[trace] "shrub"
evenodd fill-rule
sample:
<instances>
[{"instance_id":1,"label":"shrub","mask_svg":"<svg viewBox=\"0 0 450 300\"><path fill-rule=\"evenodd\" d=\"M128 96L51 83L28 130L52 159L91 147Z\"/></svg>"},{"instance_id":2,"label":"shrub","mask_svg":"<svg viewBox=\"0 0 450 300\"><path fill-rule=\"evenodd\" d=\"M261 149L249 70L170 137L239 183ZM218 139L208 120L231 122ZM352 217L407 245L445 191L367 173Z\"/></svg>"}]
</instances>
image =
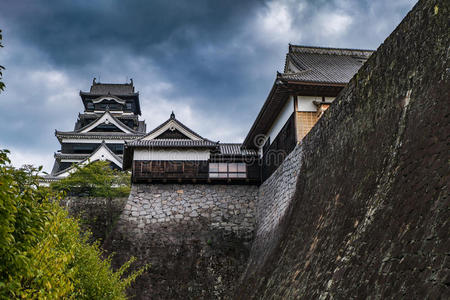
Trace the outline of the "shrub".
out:
<instances>
[{"instance_id":1,"label":"shrub","mask_svg":"<svg viewBox=\"0 0 450 300\"><path fill-rule=\"evenodd\" d=\"M127 262L117 271L112 270L109 258L102 260L102 252L97 244L88 243L89 234L82 235L77 220L69 217L66 211L58 205L59 195L39 186L37 174L40 170L30 167L18 169L9 166L8 151L0 149L0 298L21 298L44 299L64 298L89 299L122 299L126 298L125 290L138 275L143 272L143 268L127 276L123 273L130 267L132 260Z\"/></svg>"}]
</instances>

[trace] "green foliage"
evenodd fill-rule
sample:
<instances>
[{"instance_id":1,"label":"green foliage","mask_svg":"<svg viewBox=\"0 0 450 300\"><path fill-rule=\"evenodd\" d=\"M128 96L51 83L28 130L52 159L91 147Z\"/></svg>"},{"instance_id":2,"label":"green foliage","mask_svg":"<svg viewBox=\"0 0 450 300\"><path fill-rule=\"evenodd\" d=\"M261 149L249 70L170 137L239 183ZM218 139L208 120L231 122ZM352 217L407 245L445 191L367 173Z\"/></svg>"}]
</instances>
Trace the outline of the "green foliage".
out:
<instances>
[{"instance_id":1,"label":"green foliage","mask_svg":"<svg viewBox=\"0 0 450 300\"><path fill-rule=\"evenodd\" d=\"M128 196L130 189L130 175L128 172L124 172L112 169L107 161L96 161L84 166L74 165L75 171L67 177L57 182L52 183L51 188L57 191L63 191L69 194L92 196L93 197L104 197L109 198L124 197Z\"/></svg>"},{"instance_id":2,"label":"green foliage","mask_svg":"<svg viewBox=\"0 0 450 300\"><path fill-rule=\"evenodd\" d=\"M5 85L4 84L1 80L2 78L2 70L4 70L4 67L0 65L0 91L4 90ZM1 42L2 40L2 30L0 30L0 48L4 47L3 46Z\"/></svg>"},{"instance_id":3,"label":"green foliage","mask_svg":"<svg viewBox=\"0 0 450 300\"><path fill-rule=\"evenodd\" d=\"M17 298L46 299L68 298L77 299L125 299L125 288L144 270L142 269L128 276L124 276L124 272L131 266L132 261L127 262L117 273L111 269L110 258L102 260L102 252L97 244L88 244L89 235L81 235L79 225L75 219L68 217L67 212L58 205L59 196L46 189L38 186L38 178L37 173L41 170L28 167L17 170L9 166L8 151L0 150L0 299Z\"/></svg>"}]
</instances>

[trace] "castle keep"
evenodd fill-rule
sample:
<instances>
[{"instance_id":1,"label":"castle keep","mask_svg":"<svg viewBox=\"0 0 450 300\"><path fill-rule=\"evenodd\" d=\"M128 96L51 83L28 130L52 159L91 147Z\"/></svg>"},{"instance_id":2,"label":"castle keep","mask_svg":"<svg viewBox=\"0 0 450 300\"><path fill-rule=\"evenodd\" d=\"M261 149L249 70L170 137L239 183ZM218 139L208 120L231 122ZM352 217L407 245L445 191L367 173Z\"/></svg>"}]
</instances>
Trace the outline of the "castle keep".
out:
<instances>
[{"instance_id":1,"label":"castle keep","mask_svg":"<svg viewBox=\"0 0 450 300\"><path fill-rule=\"evenodd\" d=\"M84 108L84 112L78 115L73 131L61 131L55 130L55 134L62 147L54 154L55 162L51 174L42 179L44 184L66 177L73 171L72 164L85 164L98 160L106 160L110 162L112 168L122 169L124 143L143 136L146 131L146 122L138 120L141 114L139 98L139 93L135 92L133 82L122 84L113 84L97 83L95 77L89 92L80 91L80 95Z\"/></svg>"}]
</instances>

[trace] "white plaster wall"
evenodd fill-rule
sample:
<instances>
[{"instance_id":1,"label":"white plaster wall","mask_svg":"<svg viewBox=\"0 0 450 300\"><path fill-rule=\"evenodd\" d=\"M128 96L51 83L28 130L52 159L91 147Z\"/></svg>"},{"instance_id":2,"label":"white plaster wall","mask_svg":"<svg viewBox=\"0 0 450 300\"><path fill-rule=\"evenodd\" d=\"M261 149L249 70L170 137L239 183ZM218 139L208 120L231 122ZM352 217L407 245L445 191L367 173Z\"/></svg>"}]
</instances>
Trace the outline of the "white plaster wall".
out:
<instances>
[{"instance_id":1,"label":"white plaster wall","mask_svg":"<svg viewBox=\"0 0 450 300\"><path fill-rule=\"evenodd\" d=\"M321 102L322 101L322 97L320 96L298 96L297 99L297 103L298 111L309 112L317 112L317 108L314 104L313 101L317 101Z\"/></svg>"},{"instance_id":2,"label":"white plaster wall","mask_svg":"<svg viewBox=\"0 0 450 300\"><path fill-rule=\"evenodd\" d=\"M317 112L317 106L312 102L315 101L322 102L322 96L298 96L297 99L297 107L298 111L307 112ZM336 98L332 97L325 97L325 101L327 102L331 102Z\"/></svg>"},{"instance_id":3,"label":"white plaster wall","mask_svg":"<svg viewBox=\"0 0 450 300\"><path fill-rule=\"evenodd\" d=\"M61 159L61 162L69 162L78 163L82 161L82 159Z\"/></svg>"},{"instance_id":4,"label":"white plaster wall","mask_svg":"<svg viewBox=\"0 0 450 300\"><path fill-rule=\"evenodd\" d=\"M111 152L105 147L107 146L103 146L95 152L89 157L87 161L84 162L84 164L86 164L90 162L93 162L98 160L102 160L102 161L106 160L110 161L114 163L119 167L122 168L122 161L120 161L115 157L111 154Z\"/></svg>"},{"instance_id":5,"label":"white plaster wall","mask_svg":"<svg viewBox=\"0 0 450 300\"><path fill-rule=\"evenodd\" d=\"M268 137L270 137L270 142L272 143L278 134L286 123L289 118L294 111L293 98L294 97L289 97L288 101L286 103L277 117L271 128L269 130L267 134Z\"/></svg>"},{"instance_id":6,"label":"white plaster wall","mask_svg":"<svg viewBox=\"0 0 450 300\"><path fill-rule=\"evenodd\" d=\"M62 139L62 143L98 143L99 141L100 140L105 142L105 143L124 144L125 140L113 139L103 139L105 140L97 139ZM126 140L129 141L131 140Z\"/></svg>"},{"instance_id":7,"label":"white plaster wall","mask_svg":"<svg viewBox=\"0 0 450 300\"><path fill-rule=\"evenodd\" d=\"M208 160L210 157L210 150L177 150L155 149L135 149L133 156L133 160L155 160L178 161L195 161Z\"/></svg>"}]
</instances>

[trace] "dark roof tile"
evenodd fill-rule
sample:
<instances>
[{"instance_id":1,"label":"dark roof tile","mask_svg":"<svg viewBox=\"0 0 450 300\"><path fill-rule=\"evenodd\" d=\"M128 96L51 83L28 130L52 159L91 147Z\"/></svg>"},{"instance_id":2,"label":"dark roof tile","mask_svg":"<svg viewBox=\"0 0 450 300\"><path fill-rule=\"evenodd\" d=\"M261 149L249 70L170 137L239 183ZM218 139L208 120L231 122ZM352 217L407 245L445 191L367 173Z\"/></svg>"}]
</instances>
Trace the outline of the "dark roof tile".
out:
<instances>
[{"instance_id":1,"label":"dark roof tile","mask_svg":"<svg viewBox=\"0 0 450 300\"><path fill-rule=\"evenodd\" d=\"M312 47L290 46L289 52L287 56L287 62L289 61L301 71L298 72L281 74L281 78L286 80L308 82L347 84L354 75L369 57L373 51L366 50L346 49ZM285 70L287 73L289 70Z\"/></svg>"},{"instance_id":2,"label":"dark roof tile","mask_svg":"<svg viewBox=\"0 0 450 300\"><path fill-rule=\"evenodd\" d=\"M91 86L90 91L90 93L93 94L106 95L110 94L113 95L130 95L135 94L134 87L132 84L122 84L100 83L95 83Z\"/></svg>"},{"instance_id":3,"label":"dark roof tile","mask_svg":"<svg viewBox=\"0 0 450 300\"><path fill-rule=\"evenodd\" d=\"M159 148L172 147L180 147L184 148L189 147L199 148L206 147L206 148L217 147L218 145L217 143L205 140L201 140L179 139L154 139L150 140L139 140L133 141L126 143L126 147L155 147Z\"/></svg>"},{"instance_id":4,"label":"dark roof tile","mask_svg":"<svg viewBox=\"0 0 450 300\"><path fill-rule=\"evenodd\" d=\"M242 144L234 143L222 143L220 144L219 145L219 151L220 151L219 155L257 155L257 152L253 150L249 149L244 149L242 148Z\"/></svg>"}]
</instances>

